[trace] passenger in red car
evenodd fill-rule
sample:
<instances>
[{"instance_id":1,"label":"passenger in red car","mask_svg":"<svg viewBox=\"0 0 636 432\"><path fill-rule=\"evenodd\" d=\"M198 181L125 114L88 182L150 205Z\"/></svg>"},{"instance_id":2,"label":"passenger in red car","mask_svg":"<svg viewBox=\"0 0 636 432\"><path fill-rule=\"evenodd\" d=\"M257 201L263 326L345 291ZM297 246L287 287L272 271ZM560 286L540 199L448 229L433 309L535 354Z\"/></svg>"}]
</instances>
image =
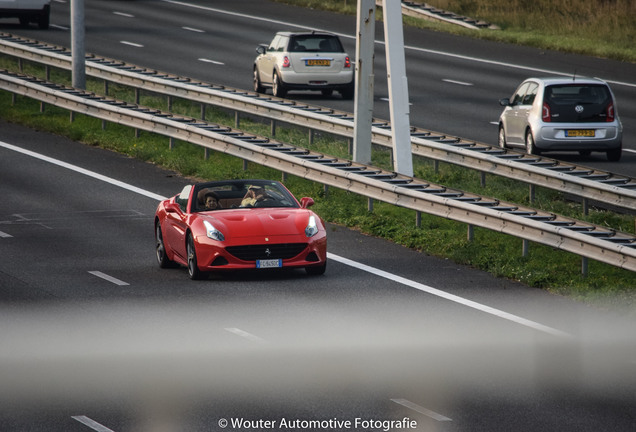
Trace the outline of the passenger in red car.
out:
<instances>
[{"instance_id":1,"label":"passenger in red car","mask_svg":"<svg viewBox=\"0 0 636 432\"><path fill-rule=\"evenodd\" d=\"M218 198L216 194L212 192L205 194L205 198L204 205L206 210L215 210L220 209L222 208L218 200Z\"/></svg>"}]
</instances>

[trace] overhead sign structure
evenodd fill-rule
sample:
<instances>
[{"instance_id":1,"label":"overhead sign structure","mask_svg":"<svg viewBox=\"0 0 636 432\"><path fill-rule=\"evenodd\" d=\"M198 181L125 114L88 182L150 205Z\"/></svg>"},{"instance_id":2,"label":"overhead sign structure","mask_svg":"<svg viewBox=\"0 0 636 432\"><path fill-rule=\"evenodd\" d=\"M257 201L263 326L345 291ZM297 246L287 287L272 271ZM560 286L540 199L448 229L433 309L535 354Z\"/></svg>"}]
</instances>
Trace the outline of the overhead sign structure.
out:
<instances>
[{"instance_id":1,"label":"overhead sign structure","mask_svg":"<svg viewBox=\"0 0 636 432\"><path fill-rule=\"evenodd\" d=\"M409 176L413 176L413 169L410 130L410 119L408 85L406 74L401 3L401 0L382 0L384 19L385 47L387 62L387 71L394 170L399 173ZM373 104L373 73L375 17L375 0L358 0L357 14L358 18L356 37L356 82L354 120L354 161L367 164L371 159L371 135Z\"/></svg>"}]
</instances>

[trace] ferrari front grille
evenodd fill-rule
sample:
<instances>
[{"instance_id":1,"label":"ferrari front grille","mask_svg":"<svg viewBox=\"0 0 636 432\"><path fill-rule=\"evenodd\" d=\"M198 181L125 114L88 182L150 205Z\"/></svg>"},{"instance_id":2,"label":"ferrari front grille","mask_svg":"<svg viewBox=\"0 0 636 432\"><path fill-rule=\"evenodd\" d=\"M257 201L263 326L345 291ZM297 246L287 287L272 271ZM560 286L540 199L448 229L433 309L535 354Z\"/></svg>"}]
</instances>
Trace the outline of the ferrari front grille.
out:
<instances>
[{"instance_id":1,"label":"ferrari front grille","mask_svg":"<svg viewBox=\"0 0 636 432\"><path fill-rule=\"evenodd\" d=\"M307 243L287 243L285 244L269 244L255 245L233 246L227 247L226 251L241 260L248 261L252 261L268 259L287 259L292 258L298 255L307 247Z\"/></svg>"}]
</instances>

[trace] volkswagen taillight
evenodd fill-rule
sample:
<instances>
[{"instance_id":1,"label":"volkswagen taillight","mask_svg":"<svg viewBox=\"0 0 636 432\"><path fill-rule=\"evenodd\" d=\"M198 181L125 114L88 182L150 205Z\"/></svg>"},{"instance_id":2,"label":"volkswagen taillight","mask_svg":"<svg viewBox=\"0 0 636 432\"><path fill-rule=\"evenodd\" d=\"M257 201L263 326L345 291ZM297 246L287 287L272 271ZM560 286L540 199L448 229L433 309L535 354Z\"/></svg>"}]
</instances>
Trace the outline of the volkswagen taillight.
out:
<instances>
[{"instance_id":1,"label":"volkswagen taillight","mask_svg":"<svg viewBox=\"0 0 636 432\"><path fill-rule=\"evenodd\" d=\"M549 105L546 103L543 104L542 115L542 120L545 122L551 122L551 118L550 109Z\"/></svg>"},{"instance_id":2,"label":"volkswagen taillight","mask_svg":"<svg viewBox=\"0 0 636 432\"><path fill-rule=\"evenodd\" d=\"M349 56L346 56L345 58L344 67L347 68L351 68L351 64Z\"/></svg>"},{"instance_id":3,"label":"volkswagen taillight","mask_svg":"<svg viewBox=\"0 0 636 432\"><path fill-rule=\"evenodd\" d=\"M288 57L289 56L284 56L283 61L282 67L285 68L289 68L290 66L290 61Z\"/></svg>"},{"instance_id":4,"label":"volkswagen taillight","mask_svg":"<svg viewBox=\"0 0 636 432\"><path fill-rule=\"evenodd\" d=\"M606 110L606 122L613 122L615 119L614 103L610 102Z\"/></svg>"}]
</instances>

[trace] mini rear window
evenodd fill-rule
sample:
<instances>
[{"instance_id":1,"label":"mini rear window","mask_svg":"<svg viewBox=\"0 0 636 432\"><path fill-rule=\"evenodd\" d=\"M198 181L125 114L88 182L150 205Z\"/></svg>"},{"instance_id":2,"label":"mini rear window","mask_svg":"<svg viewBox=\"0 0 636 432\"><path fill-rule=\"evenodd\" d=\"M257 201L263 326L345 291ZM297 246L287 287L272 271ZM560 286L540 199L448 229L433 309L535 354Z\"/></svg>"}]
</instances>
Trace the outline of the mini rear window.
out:
<instances>
[{"instance_id":1,"label":"mini rear window","mask_svg":"<svg viewBox=\"0 0 636 432\"><path fill-rule=\"evenodd\" d=\"M336 52L340 53L344 51L340 41L337 37L329 35L299 35L291 38L289 48L289 52Z\"/></svg>"}]
</instances>

